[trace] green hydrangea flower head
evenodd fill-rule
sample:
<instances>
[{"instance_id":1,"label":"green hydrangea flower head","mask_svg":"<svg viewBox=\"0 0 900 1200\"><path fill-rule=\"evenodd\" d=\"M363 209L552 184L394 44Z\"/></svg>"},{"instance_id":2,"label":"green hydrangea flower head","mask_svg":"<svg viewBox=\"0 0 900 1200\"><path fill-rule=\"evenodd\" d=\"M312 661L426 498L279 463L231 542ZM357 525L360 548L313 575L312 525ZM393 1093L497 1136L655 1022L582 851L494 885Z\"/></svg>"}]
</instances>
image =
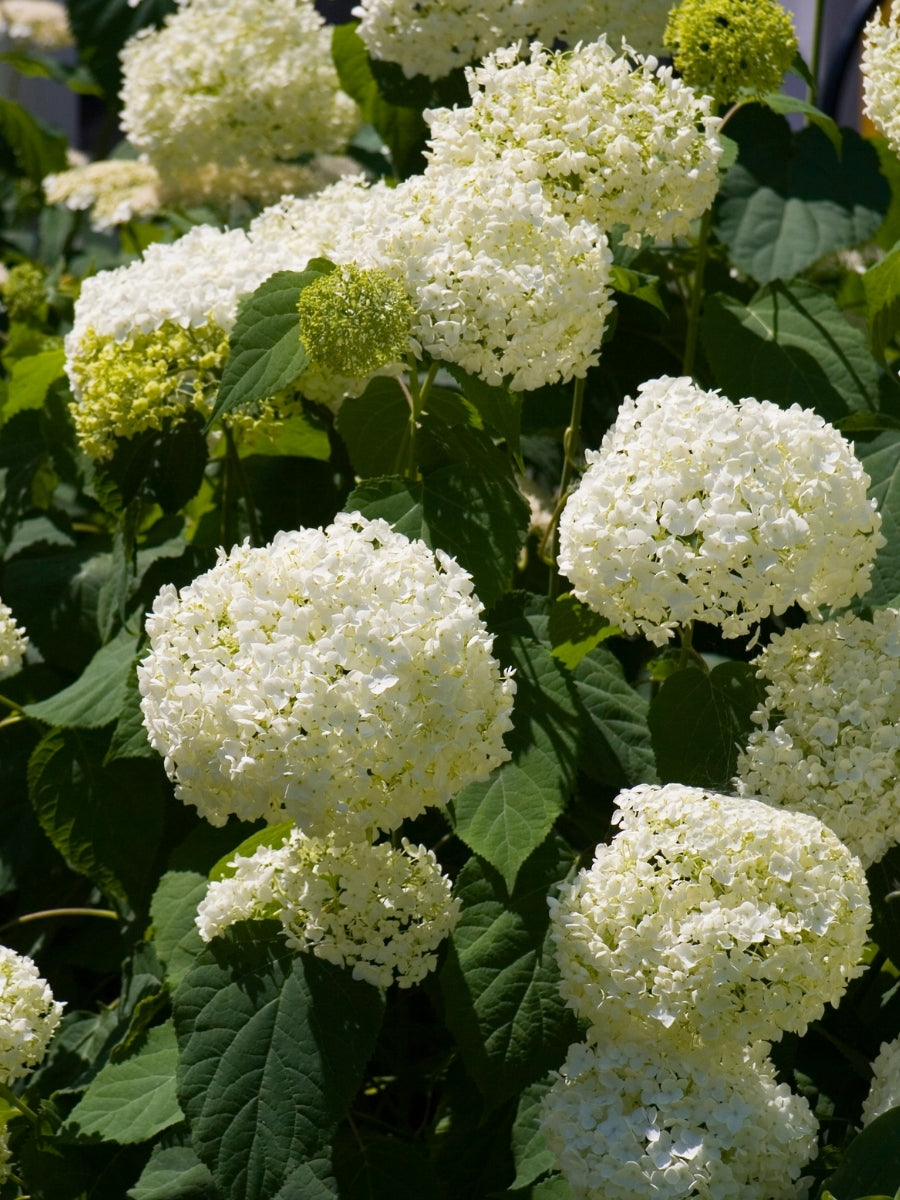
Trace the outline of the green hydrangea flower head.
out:
<instances>
[{"instance_id":1,"label":"green hydrangea flower head","mask_svg":"<svg viewBox=\"0 0 900 1200\"><path fill-rule=\"evenodd\" d=\"M11 268L2 287L3 301L11 320L40 322L46 319L48 306L46 283L46 272L36 264L25 262Z\"/></svg>"},{"instance_id":2,"label":"green hydrangea flower head","mask_svg":"<svg viewBox=\"0 0 900 1200\"><path fill-rule=\"evenodd\" d=\"M351 264L339 267L302 290L298 303L302 341L316 366L336 375L357 378L365 377L390 363L405 360L409 347L413 310L403 286L379 269L363 269Z\"/></svg>"},{"instance_id":3,"label":"green hydrangea flower head","mask_svg":"<svg viewBox=\"0 0 900 1200\"><path fill-rule=\"evenodd\" d=\"M666 46L671 50L675 66L685 81L696 90L711 95L719 106L734 101L742 89L751 89L760 94L778 90L799 46L790 14L775 0L683 0L671 11L664 38Z\"/></svg>"}]
</instances>

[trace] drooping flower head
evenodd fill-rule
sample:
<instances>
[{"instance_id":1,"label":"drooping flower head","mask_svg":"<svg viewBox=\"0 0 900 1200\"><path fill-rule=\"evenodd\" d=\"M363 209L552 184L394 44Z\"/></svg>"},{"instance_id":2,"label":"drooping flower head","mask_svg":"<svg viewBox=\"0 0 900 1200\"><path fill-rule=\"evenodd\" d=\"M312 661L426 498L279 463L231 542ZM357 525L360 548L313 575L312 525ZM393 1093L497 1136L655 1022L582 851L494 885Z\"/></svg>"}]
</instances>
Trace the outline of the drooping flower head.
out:
<instances>
[{"instance_id":1,"label":"drooping flower head","mask_svg":"<svg viewBox=\"0 0 900 1200\"><path fill-rule=\"evenodd\" d=\"M811 813L825 823L868 867L900 840L900 689L900 611L893 609L876 610L870 623L851 614L834 621L813 623L774 636L755 662L759 676L766 681L766 699L752 718L761 728L751 734L747 748L738 758L738 781L742 791L796 811Z\"/></svg>"},{"instance_id":2,"label":"drooping flower head","mask_svg":"<svg viewBox=\"0 0 900 1200\"><path fill-rule=\"evenodd\" d=\"M0 1080L7 1083L23 1077L43 1059L50 1041L61 1019L63 1004L54 1000L50 987L40 975L32 959L0 945Z\"/></svg>"},{"instance_id":3,"label":"drooping flower head","mask_svg":"<svg viewBox=\"0 0 900 1200\"><path fill-rule=\"evenodd\" d=\"M25 630L17 625L10 608L0 600L0 679L7 678L20 670L28 643Z\"/></svg>"},{"instance_id":4,"label":"drooping flower head","mask_svg":"<svg viewBox=\"0 0 900 1200\"><path fill-rule=\"evenodd\" d=\"M657 1200L685 1200L689 1197L713 1197L717 1200L795 1200L799 1173L815 1154L817 1122L805 1100L775 1080L773 1067L758 1053L743 1055L729 1047L670 1047L665 1039L636 1025L617 1029L615 1036L596 1044L574 1044L542 1104L540 1126L577 1200L628 1200L651 1195Z\"/></svg>"},{"instance_id":5,"label":"drooping flower head","mask_svg":"<svg viewBox=\"0 0 900 1200\"><path fill-rule=\"evenodd\" d=\"M860 67L862 79L864 110L877 129L888 141L896 153L900 153L900 105L896 102L900 88L900 8L893 5L884 21L881 5L876 7L872 18L865 27Z\"/></svg>"},{"instance_id":6,"label":"drooping flower head","mask_svg":"<svg viewBox=\"0 0 900 1200\"><path fill-rule=\"evenodd\" d=\"M699 1040L710 1046L731 1040L777 1040L785 1030L801 1032L840 996L856 973L871 914L864 870L857 860L817 818L773 808L757 800L733 798L677 784L641 785L618 796L620 831L610 845L599 846L593 865L550 900L553 934L562 978L561 993L578 1016L595 1025L599 1041L610 1023L630 1016L661 1025L687 1043Z\"/></svg>"},{"instance_id":7,"label":"drooping flower head","mask_svg":"<svg viewBox=\"0 0 900 1200\"><path fill-rule=\"evenodd\" d=\"M863 1106L862 1115L862 1123L864 1127L872 1123L877 1117L893 1108L900 1106L900 1036L892 1041L883 1043L872 1065L873 1077L869 1093Z\"/></svg>"},{"instance_id":8,"label":"drooping flower head","mask_svg":"<svg viewBox=\"0 0 900 1200\"><path fill-rule=\"evenodd\" d=\"M300 336L314 363L322 370L344 377L364 377L389 364L403 361L409 353L413 311L403 286L379 269L365 270L350 263L324 275L301 291L298 306L300 318Z\"/></svg>"},{"instance_id":9,"label":"drooping flower head","mask_svg":"<svg viewBox=\"0 0 900 1200\"><path fill-rule=\"evenodd\" d=\"M685 82L700 92L711 95L718 106L735 101L743 88L761 94L778 91L798 49L798 41L791 16L777 0L682 0L671 12L665 34L666 45L672 52L675 67Z\"/></svg>"},{"instance_id":10,"label":"drooping flower head","mask_svg":"<svg viewBox=\"0 0 900 1200\"><path fill-rule=\"evenodd\" d=\"M605 230L622 224L627 245L640 245L643 235L666 240L688 233L692 221L709 207L716 195L721 147L717 134L719 119L711 114L709 97L699 96L654 59L617 52L603 39L564 52L552 52L538 44L532 45L529 61L520 61L517 45L499 50L467 73L472 106L426 112L431 130L431 163L444 166L468 166L501 157L525 182L539 181L552 209L572 220L583 218Z\"/></svg>"},{"instance_id":11,"label":"drooping flower head","mask_svg":"<svg viewBox=\"0 0 900 1200\"><path fill-rule=\"evenodd\" d=\"M164 757L178 796L215 824L224 824L231 813L247 820L294 821L307 835L366 841L375 829L390 830L430 806L442 806L465 784L483 778L508 756L502 738L509 728L514 684L491 655L491 643L469 575L443 552L394 532L386 522L343 512L329 528L282 532L266 548L236 547L179 594L171 585L162 590L147 621L151 649L138 670L145 724L152 744Z\"/></svg>"},{"instance_id":12,"label":"drooping flower head","mask_svg":"<svg viewBox=\"0 0 900 1200\"><path fill-rule=\"evenodd\" d=\"M696 619L720 626L727 638L744 634L771 612L781 613L795 603L814 613L820 605L842 606L868 589L874 556L883 543L880 514L867 495L869 479L844 437L812 411L744 398L735 405L724 396L698 388L687 378L663 378L643 384L636 399L627 398L597 452L588 452L588 470L566 505L560 523L559 567L572 583L577 597L631 634L640 632L659 645L671 638L673 628Z\"/></svg>"},{"instance_id":13,"label":"drooping flower head","mask_svg":"<svg viewBox=\"0 0 900 1200\"><path fill-rule=\"evenodd\" d=\"M452 885L432 852L405 839L397 850L389 844L351 843L343 846L306 836L295 828L281 847L262 846L248 856L237 855L230 865L235 873L212 883L198 910L197 927L206 942L235 922L252 918L279 917L289 945L353 970L354 977L384 988L396 980L401 988L419 983L436 965L436 949L456 924L460 902L452 898Z\"/></svg>"}]
</instances>

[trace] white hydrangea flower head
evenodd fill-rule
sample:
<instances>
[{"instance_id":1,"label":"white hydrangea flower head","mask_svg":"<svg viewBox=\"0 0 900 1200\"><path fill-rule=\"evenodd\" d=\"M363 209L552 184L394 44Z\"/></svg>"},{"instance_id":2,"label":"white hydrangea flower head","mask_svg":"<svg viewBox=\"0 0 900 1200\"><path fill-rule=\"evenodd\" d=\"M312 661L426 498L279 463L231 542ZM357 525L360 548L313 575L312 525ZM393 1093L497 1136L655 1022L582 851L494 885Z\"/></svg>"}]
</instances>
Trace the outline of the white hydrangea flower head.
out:
<instances>
[{"instance_id":1,"label":"white hydrangea flower head","mask_svg":"<svg viewBox=\"0 0 900 1200\"><path fill-rule=\"evenodd\" d=\"M360 174L362 170L351 158L341 155L321 154L304 163L244 163L228 166L215 162L188 165L176 173L170 172L160 183L162 201L167 206L184 207L206 203L229 204L237 198L268 205L273 204L285 196L299 197L313 195L348 174Z\"/></svg>"},{"instance_id":2,"label":"white hydrangea flower head","mask_svg":"<svg viewBox=\"0 0 900 1200\"><path fill-rule=\"evenodd\" d=\"M341 90L330 51L330 32L310 0L268 0L262 5L240 0L191 0L167 18L161 29L141 29L120 51L123 72L121 124L131 143L148 156L163 177L178 175L212 159L226 167L265 167L317 151L341 151L359 122L358 106Z\"/></svg>"},{"instance_id":3,"label":"white hydrangea flower head","mask_svg":"<svg viewBox=\"0 0 900 1200\"><path fill-rule=\"evenodd\" d=\"M873 17L864 28L861 67L864 111L881 134L887 139L895 153L900 153L900 107L896 101L900 90L900 10L895 4L884 21L881 6L876 6Z\"/></svg>"},{"instance_id":4,"label":"white hydrangea flower head","mask_svg":"<svg viewBox=\"0 0 900 1200\"><path fill-rule=\"evenodd\" d=\"M15 45L24 43L45 51L53 51L73 46L74 40L65 5L54 0L0 0L0 37L6 37Z\"/></svg>"},{"instance_id":5,"label":"white hydrangea flower head","mask_svg":"<svg viewBox=\"0 0 900 1200\"><path fill-rule=\"evenodd\" d=\"M497 663L470 576L448 555L393 531L388 523L342 512L330 527L279 533L268 547L237 546L180 593L168 585L160 593L146 622L151 648L138 670L145 724L181 799L219 826L232 814L246 820L293 821L307 834L349 841L371 840L374 830L390 830L430 806L442 806L467 783L486 778L494 766L509 758L502 736L510 729L514 681Z\"/></svg>"},{"instance_id":6,"label":"white hydrangea flower head","mask_svg":"<svg viewBox=\"0 0 900 1200\"><path fill-rule=\"evenodd\" d=\"M869 1125L879 1116L893 1108L900 1106L900 1036L890 1042L882 1043L879 1052L872 1065L873 1077L869 1093L863 1105L862 1116L862 1127Z\"/></svg>"},{"instance_id":7,"label":"white hydrangea flower head","mask_svg":"<svg viewBox=\"0 0 900 1200\"><path fill-rule=\"evenodd\" d=\"M94 229L102 231L129 222L132 218L152 216L159 211L161 204L159 174L151 164L140 161L109 159L77 166L69 170L48 176L42 181L47 204L62 205L74 211L91 209L91 224Z\"/></svg>"},{"instance_id":8,"label":"white hydrangea flower head","mask_svg":"<svg viewBox=\"0 0 900 1200\"><path fill-rule=\"evenodd\" d=\"M25 1075L42 1060L61 1018L63 1005L54 999L50 987L40 975L32 959L0 945L0 1079L8 1083Z\"/></svg>"},{"instance_id":9,"label":"white hydrangea flower head","mask_svg":"<svg viewBox=\"0 0 900 1200\"><path fill-rule=\"evenodd\" d=\"M262 846L248 856L237 855L230 864L235 874L212 883L198 910L197 927L206 942L240 919L280 917L289 946L352 969L354 977L383 988L396 981L402 989L419 983L437 965L436 949L455 927L461 902L452 897L452 884L432 852L403 838L400 849L387 844L354 843L339 845L307 836L295 828L281 847Z\"/></svg>"},{"instance_id":10,"label":"white hydrangea flower head","mask_svg":"<svg viewBox=\"0 0 900 1200\"><path fill-rule=\"evenodd\" d=\"M617 1030L616 1036L599 1044L574 1044L542 1104L540 1123L546 1141L577 1200L628 1200L651 1195L657 1200L684 1200L688 1197L709 1197L718 1200L796 1200L798 1176L815 1153L818 1124L805 1099L776 1081L772 1066L760 1053L722 1061L722 1047L672 1047L653 1033L639 1028Z\"/></svg>"},{"instance_id":11,"label":"white hydrangea flower head","mask_svg":"<svg viewBox=\"0 0 900 1200\"><path fill-rule=\"evenodd\" d=\"M537 40L547 45L562 41L571 46L605 32L611 44L619 44L625 36L636 49L649 53L660 53L670 0L644 0L634 5L607 0L483 0L476 4L469 0L364 0L352 12L360 21L358 32L373 59L398 63L406 76L424 75L433 80L444 77L456 68L469 65L492 51L522 40Z\"/></svg>"},{"instance_id":12,"label":"white hydrangea flower head","mask_svg":"<svg viewBox=\"0 0 900 1200\"><path fill-rule=\"evenodd\" d=\"M587 452L588 470L566 505L560 521L559 569L572 583L575 596L630 634L641 633L659 646L671 638L673 629L697 619L720 627L727 638L744 635L770 613L782 613L795 602L814 615L821 604L840 607L868 589L875 552L885 543L875 502L866 496L870 481L848 442L816 413L795 405L786 410L748 397L734 404L724 396L697 388L690 379L665 377L642 384L637 399L627 398L597 452Z\"/></svg>"},{"instance_id":13,"label":"white hydrangea flower head","mask_svg":"<svg viewBox=\"0 0 900 1200\"><path fill-rule=\"evenodd\" d=\"M896 768L900 754L900 609L875 610L871 623L851 614L833 621L808 624L775 636L754 662L759 676L766 681L766 698L751 718L762 728L753 732L737 764L739 790L776 805L811 814L823 821L868 867L900 841L900 779Z\"/></svg>"},{"instance_id":14,"label":"white hydrangea flower head","mask_svg":"<svg viewBox=\"0 0 900 1200\"><path fill-rule=\"evenodd\" d=\"M593 864L549 901L563 996L576 1013L599 1030L630 1015L671 1030L686 1043L697 1039L711 1046L740 1036L748 1042L779 1039L784 1031L801 1032L839 997L857 973L871 915L864 871L859 862L817 818L773 808L755 799L729 797L678 784L642 785L619 794L619 832L610 845L599 846Z\"/></svg>"},{"instance_id":15,"label":"white hydrangea flower head","mask_svg":"<svg viewBox=\"0 0 900 1200\"><path fill-rule=\"evenodd\" d=\"M639 246L644 235L665 241L689 233L692 221L710 206L718 189L719 118L712 114L710 97L700 96L652 57L642 58L627 47L619 54L603 38L566 52L552 52L535 42L528 61L520 61L517 45L499 50L467 73L472 106L426 112L431 132L430 160L434 165L467 166L502 157L525 181L538 181L553 208L571 220L583 218L606 230L623 224L625 244Z\"/></svg>"},{"instance_id":16,"label":"white hydrangea flower head","mask_svg":"<svg viewBox=\"0 0 900 1200\"><path fill-rule=\"evenodd\" d=\"M610 287L611 255L605 233L585 219L569 220L553 210L538 181L521 177L506 160L494 159L459 168L429 167L422 176L413 177L397 187L393 207L375 241L383 269L403 279L416 314L411 336L433 359L453 363L493 385L507 384L514 390L526 390L580 376L597 363L606 322L613 305Z\"/></svg>"},{"instance_id":17,"label":"white hydrangea flower head","mask_svg":"<svg viewBox=\"0 0 900 1200\"><path fill-rule=\"evenodd\" d=\"M28 639L24 629L17 625L10 608L0 599L0 679L5 679L15 674L20 670L28 644Z\"/></svg>"}]
</instances>

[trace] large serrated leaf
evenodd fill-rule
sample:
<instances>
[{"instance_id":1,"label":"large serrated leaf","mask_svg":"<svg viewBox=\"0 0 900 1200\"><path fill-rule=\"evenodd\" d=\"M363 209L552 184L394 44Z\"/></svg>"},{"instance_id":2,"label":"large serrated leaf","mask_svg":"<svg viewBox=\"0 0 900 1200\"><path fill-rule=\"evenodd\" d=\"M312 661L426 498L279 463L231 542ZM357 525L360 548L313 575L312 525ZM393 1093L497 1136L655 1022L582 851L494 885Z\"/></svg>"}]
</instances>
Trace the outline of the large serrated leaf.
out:
<instances>
[{"instance_id":1,"label":"large serrated leaf","mask_svg":"<svg viewBox=\"0 0 900 1200\"><path fill-rule=\"evenodd\" d=\"M63 373L65 354L61 346L17 360L13 365L9 376L7 397L0 409L0 426L19 412L29 409L40 409L44 404L48 389Z\"/></svg>"},{"instance_id":2,"label":"large serrated leaf","mask_svg":"<svg viewBox=\"0 0 900 1200\"><path fill-rule=\"evenodd\" d=\"M470 1075L476 1082L489 1108L495 1107L562 1062L569 1045L578 1038L577 1022L560 997L558 970L549 931L548 892L574 867L572 854L561 840L551 838L533 854L522 870L511 895L497 872L474 856L458 876L455 891L464 905L439 977L447 1021Z\"/></svg>"},{"instance_id":3,"label":"large serrated leaf","mask_svg":"<svg viewBox=\"0 0 900 1200\"><path fill-rule=\"evenodd\" d=\"M27 715L50 725L65 728L96 729L118 720L124 706L127 686L133 667L139 635L124 628L113 640L96 653L77 681L54 696L26 707Z\"/></svg>"},{"instance_id":4,"label":"large serrated leaf","mask_svg":"<svg viewBox=\"0 0 900 1200\"><path fill-rule=\"evenodd\" d=\"M856 452L871 479L870 495L875 498L882 516L882 533L887 543L878 550L871 577L873 587L863 595L863 603L879 608L897 601L900 596L900 431L886 431L871 441L856 444Z\"/></svg>"},{"instance_id":5,"label":"large serrated leaf","mask_svg":"<svg viewBox=\"0 0 900 1200\"><path fill-rule=\"evenodd\" d=\"M878 393L878 369L863 332L849 323L834 299L801 281L788 288L780 286L761 290L747 305L727 295L715 294L707 298L700 334L716 382L734 401L747 395L788 407L794 403L813 409L832 423L852 411L876 408Z\"/></svg>"},{"instance_id":6,"label":"large serrated leaf","mask_svg":"<svg viewBox=\"0 0 900 1200\"><path fill-rule=\"evenodd\" d=\"M201 1162L191 1147L179 1145L170 1146L156 1145L153 1150L146 1166L137 1182L127 1193L129 1200L218 1200L218 1192L208 1168Z\"/></svg>"},{"instance_id":7,"label":"large serrated leaf","mask_svg":"<svg viewBox=\"0 0 900 1200\"><path fill-rule=\"evenodd\" d=\"M138 1052L124 1061L105 1065L91 1083L63 1126L62 1135L128 1144L147 1141L163 1130L182 1121L183 1115L176 1099L175 1076L177 1049L174 1025L170 1021L149 1030Z\"/></svg>"},{"instance_id":8,"label":"large serrated leaf","mask_svg":"<svg viewBox=\"0 0 900 1200\"><path fill-rule=\"evenodd\" d=\"M375 377L360 397L347 397L342 403L336 419L336 426L346 445L356 473L363 478L390 475L407 460L410 425L410 405L396 379Z\"/></svg>"},{"instance_id":9,"label":"large serrated leaf","mask_svg":"<svg viewBox=\"0 0 900 1200\"><path fill-rule=\"evenodd\" d=\"M548 1148L540 1126L540 1115L542 1099L551 1086L551 1079L545 1078L534 1082L524 1090L520 1098L512 1133L512 1145L516 1168L516 1176L511 1189L524 1188L552 1169L555 1164L555 1155Z\"/></svg>"},{"instance_id":10,"label":"large serrated leaf","mask_svg":"<svg viewBox=\"0 0 900 1200\"><path fill-rule=\"evenodd\" d=\"M873 353L883 361L886 348L900 331L900 245L896 245L880 262L868 269L862 277L866 306L866 314Z\"/></svg>"},{"instance_id":11,"label":"large serrated leaf","mask_svg":"<svg viewBox=\"0 0 900 1200\"><path fill-rule=\"evenodd\" d=\"M586 773L606 784L619 787L657 780L654 752L648 722L648 703L627 681L618 659L604 647L597 647L582 659L573 673L575 687L585 711L586 725L579 762Z\"/></svg>"},{"instance_id":12,"label":"large serrated leaf","mask_svg":"<svg viewBox=\"0 0 900 1200\"><path fill-rule=\"evenodd\" d=\"M208 879L199 873L188 871L169 871L162 877L151 901L150 910L153 932L153 943L165 973L166 981L173 990L204 949L195 922L198 906L205 896L208 888Z\"/></svg>"},{"instance_id":13,"label":"large serrated leaf","mask_svg":"<svg viewBox=\"0 0 900 1200\"><path fill-rule=\"evenodd\" d=\"M21 105L10 99L0 98L0 140L6 143L23 173L39 187L46 175L67 169L65 136L47 128Z\"/></svg>"},{"instance_id":14,"label":"large serrated leaf","mask_svg":"<svg viewBox=\"0 0 900 1200\"><path fill-rule=\"evenodd\" d=\"M841 157L822 130L812 125L792 134L785 118L759 105L748 105L729 122L729 134L740 142L739 159L725 175L717 201L715 231L731 252L733 263L760 283L790 279L828 253L860 244L878 231L888 207L891 191L879 168L877 152L852 130L843 130Z\"/></svg>"},{"instance_id":15,"label":"large serrated leaf","mask_svg":"<svg viewBox=\"0 0 900 1200\"><path fill-rule=\"evenodd\" d=\"M177 1095L190 1123L194 1147L211 1171L224 1200L270 1200L277 1196L301 1198L305 1193L290 1179L323 1152L359 1084L381 1023L383 1004L381 993L365 983L354 981L348 972L310 956L298 955L286 948L278 925L271 922L242 925L214 941L186 974L174 996L173 1010L180 1051Z\"/></svg>"},{"instance_id":16,"label":"large serrated leaf","mask_svg":"<svg viewBox=\"0 0 900 1200\"><path fill-rule=\"evenodd\" d=\"M824 1186L836 1200L857 1200L861 1197L885 1195L892 1196L900 1189L900 1107L895 1107L884 1113L864 1128L851 1144L838 1170L826 1180Z\"/></svg>"}]
</instances>

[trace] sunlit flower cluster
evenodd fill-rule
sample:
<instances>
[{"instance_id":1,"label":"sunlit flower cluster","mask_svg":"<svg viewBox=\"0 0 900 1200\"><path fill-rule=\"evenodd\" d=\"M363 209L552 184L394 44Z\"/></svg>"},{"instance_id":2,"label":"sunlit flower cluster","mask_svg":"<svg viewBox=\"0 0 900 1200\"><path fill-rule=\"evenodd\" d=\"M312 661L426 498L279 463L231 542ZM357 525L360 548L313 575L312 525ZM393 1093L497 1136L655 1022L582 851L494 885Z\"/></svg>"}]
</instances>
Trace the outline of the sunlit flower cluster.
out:
<instances>
[{"instance_id":1,"label":"sunlit flower cluster","mask_svg":"<svg viewBox=\"0 0 900 1200\"><path fill-rule=\"evenodd\" d=\"M374 829L389 830L431 805L442 806L465 784L483 778L508 756L502 738L509 728L514 684L491 655L491 643L469 575L452 559L358 514L339 514L331 527L279 533L267 548L237 547L179 593L170 584L161 591L146 622L151 648L138 671L145 725L181 798L214 824L223 824L231 813L247 820L293 821L308 835L355 841L371 839Z\"/></svg>"},{"instance_id":2,"label":"sunlit flower cluster","mask_svg":"<svg viewBox=\"0 0 900 1200\"><path fill-rule=\"evenodd\" d=\"M6 37L13 43L25 43L36 49L53 51L75 45L65 5L54 0L0 0L0 37Z\"/></svg>"},{"instance_id":3,"label":"sunlit flower cluster","mask_svg":"<svg viewBox=\"0 0 900 1200\"><path fill-rule=\"evenodd\" d=\"M806 1101L775 1081L774 1070L761 1054L750 1055L730 1048L670 1046L664 1036L643 1037L639 1029L623 1026L602 1043L573 1045L542 1105L541 1128L577 1200L628 1200L651 1195L659 1200L682 1200L686 1197L713 1197L717 1200L795 1200L798 1176L815 1151L817 1123Z\"/></svg>"},{"instance_id":4,"label":"sunlit flower cluster","mask_svg":"<svg viewBox=\"0 0 900 1200\"><path fill-rule=\"evenodd\" d=\"M41 1061L61 1018L63 1004L54 1000L49 986L41 976L32 960L4 946L0 946L0 1079L7 1084L24 1076Z\"/></svg>"},{"instance_id":5,"label":"sunlit flower cluster","mask_svg":"<svg viewBox=\"0 0 900 1200\"><path fill-rule=\"evenodd\" d=\"M161 204L159 175L154 167L147 163L133 160L111 159L86 164L46 177L42 183L47 204L61 204L74 211L91 209L91 225L98 230L104 230L126 223L136 217L148 217L158 212Z\"/></svg>"},{"instance_id":6,"label":"sunlit flower cluster","mask_svg":"<svg viewBox=\"0 0 900 1200\"><path fill-rule=\"evenodd\" d=\"M900 1037L892 1041L883 1043L872 1065L873 1077L869 1093L863 1105L862 1116L862 1126L868 1125L879 1116L893 1108L900 1106Z\"/></svg>"},{"instance_id":7,"label":"sunlit flower cluster","mask_svg":"<svg viewBox=\"0 0 900 1200\"><path fill-rule=\"evenodd\" d=\"M697 388L688 378L663 378L643 384L636 399L627 398L597 452L588 452L588 469L561 517L559 568L570 580L577 597L629 633L642 633L658 645L670 639L673 628L696 619L720 626L727 637L744 635L771 612L782 613L795 602L814 614L820 605L842 606L868 589L875 552L884 544L875 502L866 498L869 479L848 442L813 411L744 399L735 404L723 396Z\"/></svg>"},{"instance_id":8,"label":"sunlit flower cluster","mask_svg":"<svg viewBox=\"0 0 900 1200\"><path fill-rule=\"evenodd\" d=\"M147 155L163 177L175 179L213 158L224 167L264 168L315 151L333 152L342 149L360 121L355 103L341 90L330 52L330 32L309 0L269 0L264 4L249 4L242 0L189 0L168 17L161 29L143 29L123 47L122 126L132 144Z\"/></svg>"},{"instance_id":9,"label":"sunlit flower cluster","mask_svg":"<svg viewBox=\"0 0 900 1200\"><path fill-rule=\"evenodd\" d=\"M363 269L351 263L324 275L301 291L298 306L300 321L300 337L314 364L323 370L344 377L364 377L390 364L404 361L410 350L410 329L413 318L413 311L403 286L379 269Z\"/></svg>"},{"instance_id":10,"label":"sunlit flower cluster","mask_svg":"<svg viewBox=\"0 0 900 1200\"><path fill-rule=\"evenodd\" d=\"M452 886L432 852L405 839L397 850L387 843L337 845L306 836L295 828L280 847L262 846L248 856L237 855L230 865L235 873L212 883L198 911L197 926L206 942L239 920L276 916L281 920L289 946L352 969L354 977L384 988L396 980L401 988L413 986L435 968L437 947L456 925L460 902L451 897Z\"/></svg>"},{"instance_id":11,"label":"sunlit flower cluster","mask_svg":"<svg viewBox=\"0 0 900 1200\"><path fill-rule=\"evenodd\" d=\"M372 58L400 64L406 76L424 75L433 80L472 63L499 48L516 42L538 40L549 46L562 41L571 46L605 33L611 45L619 45L623 37L640 52L660 52L670 0L644 0L640 3L623 4L607 0L524 0L490 0L476 4L471 0L364 0L352 11L360 20L359 33Z\"/></svg>"},{"instance_id":12,"label":"sunlit flower cluster","mask_svg":"<svg viewBox=\"0 0 900 1200\"><path fill-rule=\"evenodd\" d=\"M882 6L877 6L872 18L864 28L861 68L864 110L878 131L889 141L895 153L900 153L900 107L896 101L900 88L900 8L894 5L884 21Z\"/></svg>"},{"instance_id":13,"label":"sunlit flower cluster","mask_svg":"<svg viewBox=\"0 0 900 1200\"><path fill-rule=\"evenodd\" d=\"M718 188L719 119L711 114L709 97L699 96L653 58L638 59L617 51L601 39L562 54L533 44L529 60L520 62L516 46L500 49L467 73L472 102L471 107L434 110L427 114L431 130L431 165L468 166L500 157L525 182L539 181L552 209L570 220L585 219L606 230L625 225L625 243L639 246L644 235L667 240L688 233L692 221L709 207Z\"/></svg>"},{"instance_id":14,"label":"sunlit flower cluster","mask_svg":"<svg viewBox=\"0 0 900 1200\"><path fill-rule=\"evenodd\" d=\"M761 728L753 732L738 761L738 781L743 792L764 797L768 802L817 816L869 867L900 840L900 690L900 610L876 610L870 623L851 614L834 621L808 624L774 636L754 663L766 684L766 700L752 717Z\"/></svg>"},{"instance_id":15,"label":"sunlit flower cluster","mask_svg":"<svg viewBox=\"0 0 900 1200\"><path fill-rule=\"evenodd\" d=\"M0 600L0 679L7 678L20 670L28 642L24 629L18 626L9 607Z\"/></svg>"},{"instance_id":16,"label":"sunlit flower cluster","mask_svg":"<svg viewBox=\"0 0 900 1200\"><path fill-rule=\"evenodd\" d=\"M735 101L743 88L762 94L778 91L798 49L798 42L791 15L777 0L682 0L671 12L665 34L666 45L672 52L675 66L684 81L697 90L712 96L718 105Z\"/></svg>"},{"instance_id":17,"label":"sunlit flower cluster","mask_svg":"<svg viewBox=\"0 0 900 1200\"><path fill-rule=\"evenodd\" d=\"M622 793L618 799L620 831L611 844L598 847L594 863L550 901L563 996L579 1016L595 1025L601 1042L608 1024L630 1015L713 1047L720 1040L777 1040L785 1030L801 1032L841 995L856 974L871 914L864 872L858 860L814 817L773 808L757 800L732 798L676 784L660 787L643 785Z\"/></svg>"}]
</instances>

